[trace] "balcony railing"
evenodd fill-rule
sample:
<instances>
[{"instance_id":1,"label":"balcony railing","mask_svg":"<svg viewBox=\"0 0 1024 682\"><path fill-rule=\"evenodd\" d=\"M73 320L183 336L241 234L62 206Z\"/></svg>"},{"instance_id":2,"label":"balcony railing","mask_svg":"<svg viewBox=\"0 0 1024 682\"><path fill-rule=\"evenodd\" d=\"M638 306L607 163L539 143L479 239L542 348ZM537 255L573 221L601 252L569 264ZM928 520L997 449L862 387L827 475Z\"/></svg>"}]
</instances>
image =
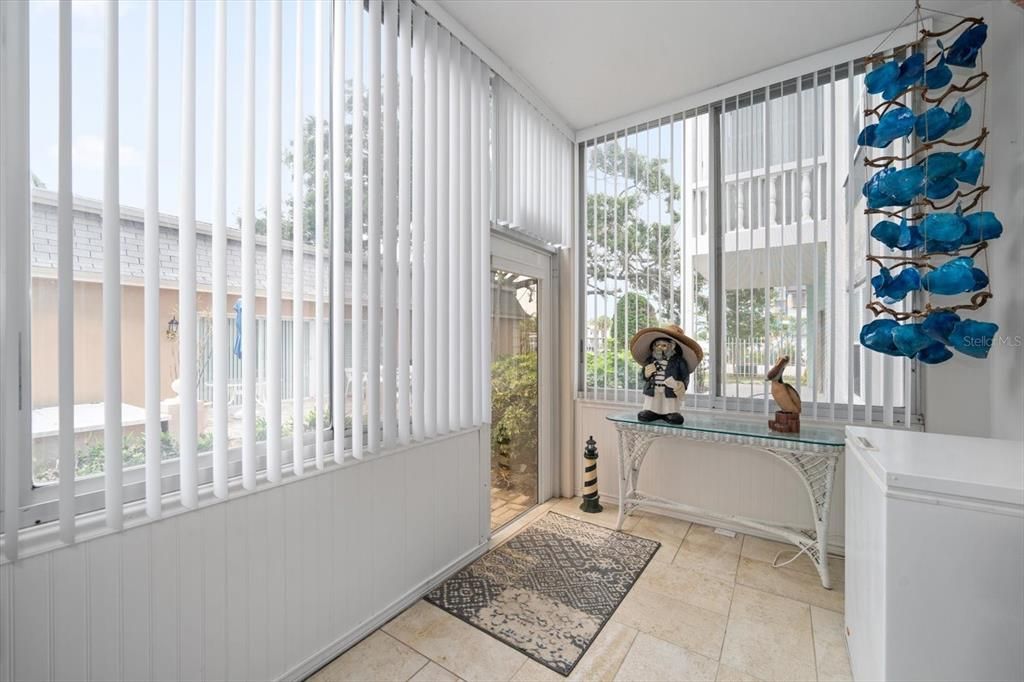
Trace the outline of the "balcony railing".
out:
<instances>
[{"instance_id":1,"label":"balcony railing","mask_svg":"<svg viewBox=\"0 0 1024 682\"><path fill-rule=\"evenodd\" d=\"M828 159L823 157L805 159L799 166L794 162L772 166L769 174L762 168L737 174L725 175L722 200L722 219L725 232L758 229L766 226L779 227L828 218ZM689 189L689 207L687 211L688 232L693 237L702 237L708 234L710 213L710 189L707 183L693 183Z\"/></svg>"}]
</instances>

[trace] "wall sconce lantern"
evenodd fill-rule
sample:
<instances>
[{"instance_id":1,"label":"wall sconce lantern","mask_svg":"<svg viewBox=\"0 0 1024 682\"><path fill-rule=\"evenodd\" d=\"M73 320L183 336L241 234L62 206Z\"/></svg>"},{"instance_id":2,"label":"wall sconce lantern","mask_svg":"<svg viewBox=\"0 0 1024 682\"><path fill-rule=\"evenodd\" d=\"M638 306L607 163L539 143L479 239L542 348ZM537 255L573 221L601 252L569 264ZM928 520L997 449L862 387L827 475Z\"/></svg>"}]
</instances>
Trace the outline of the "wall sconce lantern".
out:
<instances>
[{"instance_id":1,"label":"wall sconce lantern","mask_svg":"<svg viewBox=\"0 0 1024 682\"><path fill-rule=\"evenodd\" d=\"M171 318L168 322L166 332L166 338L171 341L175 340L177 337L179 322L173 313Z\"/></svg>"}]
</instances>

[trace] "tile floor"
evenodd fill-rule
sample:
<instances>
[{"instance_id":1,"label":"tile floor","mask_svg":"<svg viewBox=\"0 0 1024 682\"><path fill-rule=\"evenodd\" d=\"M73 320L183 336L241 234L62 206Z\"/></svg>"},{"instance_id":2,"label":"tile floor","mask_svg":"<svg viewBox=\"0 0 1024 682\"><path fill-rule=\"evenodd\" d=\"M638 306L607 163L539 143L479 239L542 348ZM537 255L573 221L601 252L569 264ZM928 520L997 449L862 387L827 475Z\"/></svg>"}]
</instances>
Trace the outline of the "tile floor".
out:
<instances>
[{"instance_id":1,"label":"tile floor","mask_svg":"<svg viewBox=\"0 0 1024 682\"><path fill-rule=\"evenodd\" d=\"M496 487L491 488L491 527L492 531L511 521L531 507L537 498L521 493L516 489L508 489Z\"/></svg>"},{"instance_id":2,"label":"tile floor","mask_svg":"<svg viewBox=\"0 0 1024 682\"><path fill-rule=\"evenodd\" d=\"M843 560L832 557L834 590L822 589L811 561L803 557L778 570L769 565L783 545L750 536L726 537L710 528L662 516L640 513L628 519L623 530L662 542L660 550L568 679L633 681L682 680L738 681L753 680L851 680L843 628ZM468 624L421 600L315 674L311 682L354 680L420 681L436 680L559 680L564 678ZM615 524L617 509L609 504L600 515L579 512L579 499L561 499L543 504L497 534L491 544L500 544L524 524L551 510L610 527Z\"/></svg>"}]
</instances>

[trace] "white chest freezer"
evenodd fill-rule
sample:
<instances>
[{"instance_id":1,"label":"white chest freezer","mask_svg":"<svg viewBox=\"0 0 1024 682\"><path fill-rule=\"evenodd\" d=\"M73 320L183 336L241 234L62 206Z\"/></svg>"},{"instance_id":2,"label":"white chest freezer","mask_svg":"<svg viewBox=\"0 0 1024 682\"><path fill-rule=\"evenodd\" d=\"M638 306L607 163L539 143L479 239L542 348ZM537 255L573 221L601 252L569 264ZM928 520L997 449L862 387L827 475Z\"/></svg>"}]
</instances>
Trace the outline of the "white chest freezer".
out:
<instances>
[{"instance_id":1,"label":"white chest freezer","mask_svg":"<svg viewBox=\"0 0 1024 682\"><path fill-rule=\"evenodd\" d=\"M846 427L845 621L853 675L857 681L917 680L1024 680L1024 442L858 427Z\"/></svg>"}]
</instances>

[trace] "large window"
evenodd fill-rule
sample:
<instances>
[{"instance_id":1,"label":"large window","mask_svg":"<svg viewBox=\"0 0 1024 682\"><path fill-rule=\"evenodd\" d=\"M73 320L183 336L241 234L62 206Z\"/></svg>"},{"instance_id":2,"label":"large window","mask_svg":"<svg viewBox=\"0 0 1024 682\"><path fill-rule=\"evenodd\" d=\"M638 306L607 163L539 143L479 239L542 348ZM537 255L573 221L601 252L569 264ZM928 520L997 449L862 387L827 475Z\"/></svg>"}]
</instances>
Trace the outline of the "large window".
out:
<instances>
[{"instance_id":1,"label":"large window","mask_svg":"<svg viewBox=\"0 0 1024 682\"><path fill-rule=\"evenodd\" d=\"M679 323L705 349L705 360L692 374L686 400L690 406L762 413L774 408L763 376L780 356L790 356L785 379L801 392L805 417L846 420L871 418L901 421L912 396L912 363L895 358L863 363L855 345L861 324L867 281L863 258L868 227L860 198L861 176L853 136L859 128L861 65L845 64L713 102L704 107L588 141L581 148L581 181L586 193L584 206L583 377L584 395L592 400L638 401L639 373L627 350L628 340L637 329L656 324Z\"/></svg>"},{"instance_id":2,"label":"large window","mask_svg":"<svg viewBox=\"0 0 1024 682\"><path fill-rule=\"evenodd\" d=\"M109 529L122 528L125 502L144 499L147 515L158 518L167 504L196 507L202 495L228 498L235 476L247 490L412 442L480 426L489 414L489 314L490 69L465 45L412 1L293 0L277 3L218 2L5 3L2 12L0 127L3 176L0 197L0 458L5 555L16 559L19 528L58 519L63 541L73 542L77 513L103 509Z\"/></svg>"}]
</instances>

